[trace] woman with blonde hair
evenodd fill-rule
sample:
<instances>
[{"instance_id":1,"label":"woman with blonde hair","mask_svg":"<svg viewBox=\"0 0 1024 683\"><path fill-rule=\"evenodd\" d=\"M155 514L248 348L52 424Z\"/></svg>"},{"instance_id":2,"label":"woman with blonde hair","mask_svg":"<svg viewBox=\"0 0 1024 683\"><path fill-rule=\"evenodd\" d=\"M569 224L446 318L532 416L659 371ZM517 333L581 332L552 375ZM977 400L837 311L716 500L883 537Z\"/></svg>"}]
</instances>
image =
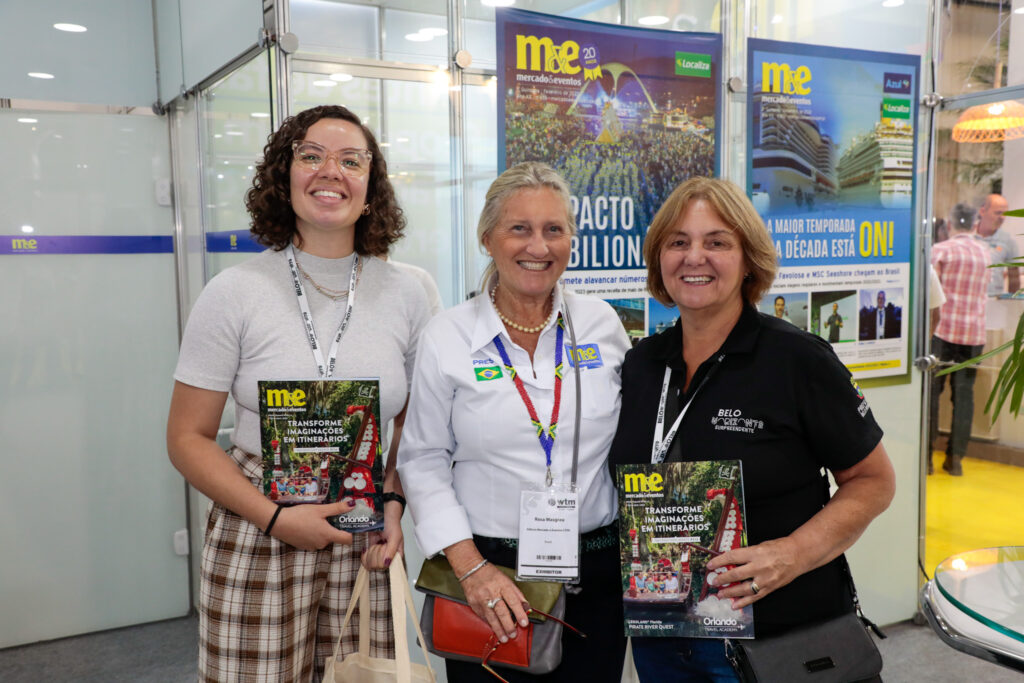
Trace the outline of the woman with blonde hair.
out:
<instances>
[{"instance_id":1,"label":"woman with blonde hair","mask_svg":"<svg viewBox=\"0 0 1024 683\"><path fill-rule=\"evenodd\" d=\"M598 299L561 290L558 282L569 261L575 225L567 184L551 167L529 161L508 169L491 184L479 223L478 240L493 260L486 271L483 294L434 317L421 338L399 462L419 545L428 557L444 552L473 610L502 643L515 638L528 621L523 593L493 565L516 566L525 544L521 544L520 513L524 492L556 489L565 492L575 479L579 518L570 546L580 548L578 566L564 571L551 555L530 560L551 565L544 572L579 573L566 595L565 621L587 634L586 641L564 631L562 664L542 680L609 680L620 677L624 653L615 492L606 462L619 406L619 369L629 341L611 306ZM479 664L447 660L448 681L494 680ZM501 672L509 681L539 680L532 675L506 669ZM574 463L575 414L580 414L578 462ZM582 392L576 394L574 373L578 368ZM573 329L578 353L570 357Z\"/></svg>"}]
</instances>

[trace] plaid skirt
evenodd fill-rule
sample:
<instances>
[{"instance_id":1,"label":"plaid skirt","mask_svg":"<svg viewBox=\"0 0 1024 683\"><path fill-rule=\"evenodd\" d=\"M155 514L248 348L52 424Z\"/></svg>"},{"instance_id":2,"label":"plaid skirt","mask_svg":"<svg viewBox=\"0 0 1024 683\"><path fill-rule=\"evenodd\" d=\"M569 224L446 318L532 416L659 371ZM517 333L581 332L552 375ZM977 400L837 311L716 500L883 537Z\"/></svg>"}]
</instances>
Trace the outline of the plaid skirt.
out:
<instances>
[{"instance_id":1,"label":"plaid skirt","mask_svg":"<svg viewBox=\"0 0 1024 683\"><path fill-rule=\"evenodd\" d=\"M355 534L353 546L333 544L319 551L302 551L264 534L262 530L216 503L209 512L201 564L199 668L199 680L221 683L240 681L308 682L322 680L326 658L332 655L340 634L343 655L358 649L358 606L343 635L340 629L367 541L366 534ZM388 575L384 572L371 573L371 656L395 658ZM235 448L228 452L252 481L257 458Z\"/></svg>"}]
</instances>

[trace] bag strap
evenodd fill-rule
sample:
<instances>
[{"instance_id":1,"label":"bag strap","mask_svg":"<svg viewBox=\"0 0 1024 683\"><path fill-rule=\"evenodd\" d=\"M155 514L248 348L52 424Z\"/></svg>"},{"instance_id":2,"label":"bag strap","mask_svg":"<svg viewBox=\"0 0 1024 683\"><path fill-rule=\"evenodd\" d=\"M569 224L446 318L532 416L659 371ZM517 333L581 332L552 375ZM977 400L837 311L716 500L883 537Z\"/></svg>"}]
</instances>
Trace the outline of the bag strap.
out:
<instances>
[{"instance_id":1,"label":"bag strap","mask_svg":"<svg viewBox=\"0 0 1024 683\"><path fill-rule=\"evenodd\" d=\"M414 615L412 621L423 654L427 669L434 675L425 646L426 641L421 630L412 598L411 590L404 566L404 558L397 554L390 566L391 602L396 658L396 671L398 683L411 683L411 662L406 625L406 613Z\"/></svg>"},{"instance_id":2,"label":"bag strap","mask_svg":"<svg viewBox=\"0 0 1024 683\"><path fill-rule=\"evenodd\" d=\"M874 633L881 639L886 639L887 637L881 629L863 613L849 563L844 553L840 553L840 557L842 570L845 576L855 609L855 613L866 629L870 630ZM822 470L822 482L825 500L823 504L827 504L830 499L830 487L827 473Z\"/></svg>"},{"instance_id":3,"label":"bag strap","mask_svg":"<svg viewBox=\"0 0 1024 683\"><path fill-rule=\"evenodd\" d=\"M348 623L357 604L360 608L358 639L358 650L360 654L369 656L369 601L368 597L369 589L369 573L364 567L360 566L346 613L339 631L339 637L334 649L333 656L336 660L340 652L342 639L342 634Z\"/></svg>"}]
</instances>

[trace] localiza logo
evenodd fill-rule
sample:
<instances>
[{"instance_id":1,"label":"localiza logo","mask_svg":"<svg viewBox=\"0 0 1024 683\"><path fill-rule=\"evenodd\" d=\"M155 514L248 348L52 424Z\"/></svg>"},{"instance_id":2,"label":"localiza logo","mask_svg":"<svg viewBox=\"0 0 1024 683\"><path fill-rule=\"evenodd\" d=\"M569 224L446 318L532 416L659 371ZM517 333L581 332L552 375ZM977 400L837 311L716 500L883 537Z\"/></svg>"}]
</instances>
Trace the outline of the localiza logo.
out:
<instances>
[{"instance_id":1,"label":"localiza logo","mask_svg":"<svg viewBox=\"0 0 1024 683\"><path fill-rule=\"evenodd\" d=\"M910 100L904 99L884 98L881 106L883 118L898 119L909 119L911 114L911 104Z\"/></svg>"},{"instance_id":2,"label":"localiza logo","mask_svg":"<svg viewBox=\"0 0 1024 683\"><path fill-rule=\"evenodd\" d=\"M884 75L884 92L896 94L909 94L911 91L911 74L894 73L886 72Z\"/></svg>"},{"instance_id":3,"label":"localiza logo","mask_svg":"<svg viewBox=\"0 0 1024 683\"><path fill-rule=\"evenodd\" d=\"M675 54L675 74L678 75L710 78L712 62L710 54L693 53L678 51Z\"/></svg>"}]
</instances>

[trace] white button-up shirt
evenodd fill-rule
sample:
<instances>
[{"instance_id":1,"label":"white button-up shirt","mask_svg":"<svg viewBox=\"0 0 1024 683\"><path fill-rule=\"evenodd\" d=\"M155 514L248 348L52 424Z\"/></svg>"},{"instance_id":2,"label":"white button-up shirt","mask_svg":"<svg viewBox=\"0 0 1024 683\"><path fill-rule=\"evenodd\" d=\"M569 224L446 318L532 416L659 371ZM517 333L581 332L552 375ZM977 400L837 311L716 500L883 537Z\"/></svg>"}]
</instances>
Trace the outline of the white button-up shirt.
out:
<instances>
[{"instance_id":1,"label":"white button-up shirt","mask_svg":"<svg viewBox=\"0 0 1024 683\"><path fill-rule=\"evenodd\" d=\"M420 337L409 405L400 444L397 464L413 518L417 542L428 557L473 534L501 538L518 538L520 494L524 488L544 486L546 458L525 406L499 355L494 339L499 334L546 430L553 406L556 327L553 318L541 333L531 364L528 352L513 343L485 293L433 318ZM620 404L620 369L629 341L617 316L608 304L594 297L565 293L580 355L581 414L577 484L580 494L580 532L586 532L611 523L616 517L616 494L607 465L607 455L616 427ZM571 482L576 397L574 371L569 359L569 330L564 333L562 397L551 466L556 485ZM563 306L562 293L556 288L555 307Z\"/></svg>"}]
</instances>

